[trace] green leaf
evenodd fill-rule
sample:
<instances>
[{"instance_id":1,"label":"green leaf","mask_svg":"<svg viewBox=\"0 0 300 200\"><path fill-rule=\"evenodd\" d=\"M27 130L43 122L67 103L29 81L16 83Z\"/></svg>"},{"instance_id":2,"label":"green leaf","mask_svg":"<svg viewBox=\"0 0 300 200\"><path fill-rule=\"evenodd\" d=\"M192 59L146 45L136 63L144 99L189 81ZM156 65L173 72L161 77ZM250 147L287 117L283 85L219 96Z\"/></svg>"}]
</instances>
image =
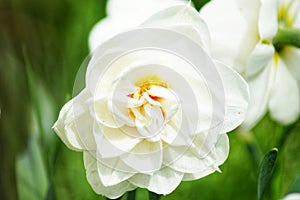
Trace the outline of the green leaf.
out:
<instances>
[{"instance_id":1,"label":"green leaf","mask_svg":"<svg viewBox=\"0 0 300 200\"><path fill-rule=\"evenodd\" d=\"M274 170L275 162L277 157L278 149L274 148L271 151L266 154L260 166L259 172L258 183L258 200L261 200L266 189L270 182Z\"/></svg>"},{"instance_id":2,"label":"green leaf","mask_svg":"<svg viewBox=\"0 0 300 200\"><path fill-rule=\"evenodd\" d=\"M192 0L193 4L194 4L196 9L198 10L202 8L205 4L209 2L211 0Z\"/></svg>"},{"instance_id":3,"label":"green leaf","mask_svg":"<svg viewBox=\"0 0 300 200\"><path fill-rule=\"evenodd\" d=\"M288 192L288 194L293 193L300 193L300 174L295 181L291 186Z\"/></svg>"},{"instance_id":4,"label":"green leaf","mask_svg":"<svg viewBox=\"0 0 300 200\"><path fill-rule=\"evenodd\" d=\"M49 183L47 175L45 166L43 162L41 147L38 142L37 135L31 134L28 149L21 155L17 158L16 167L17 185L18 195L20 200L36 200L45 199L46 193L47 195L48 183Z\"/></svg>"}]
</instances>

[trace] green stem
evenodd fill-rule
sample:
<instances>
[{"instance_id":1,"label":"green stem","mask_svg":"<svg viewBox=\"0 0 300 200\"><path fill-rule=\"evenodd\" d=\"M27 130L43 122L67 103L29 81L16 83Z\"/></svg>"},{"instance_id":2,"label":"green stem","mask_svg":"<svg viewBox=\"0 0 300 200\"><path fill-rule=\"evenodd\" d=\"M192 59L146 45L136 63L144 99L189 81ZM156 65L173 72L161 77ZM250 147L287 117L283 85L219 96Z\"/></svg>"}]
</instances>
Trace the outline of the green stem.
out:
<instances>
[{"instance_id":1,"label":"green stem","mask_svg":"<svg viewBox=\"0 0 300 200\"><path fill-rule=\"evenodd\" d=\"M289 45L294 46L300 48L300 29L291 28L285 27L279 27L278 31L272 42L276 49L280 49L286 45Z\"/></svg>"},{"instance_id":2,"label":"green stem","mask_svg":"<svg viewBox=\"0 0 300 200\"><path fill-rule=\"evenodd\" d=\"M159 200L160 199L160 195L152 192L150 191L148 191L149 196L149 200Z\"/></svg>"},{"instance_id":3,"label":"green stem","mask_svg":"<svg viewBox=\"0 0 300 200\"><path fill-rule=\"evenodd\" d=\"M253 141L249 141L246 143L246 147L253 164L255 170L258 170L262 157L261 151L260 150L257 144Z\"/></svg>"},{"instance_id":4,"label":"green stem","mask_svg":"<svg viewBox=\"0 0 300 200\"><path fill-rule=\"evenodd\" d=\"M238 129L237 131L240 140L244 142L246 149L253 166L253 169L257 172L259 168L261 160L262 160L262 154L260 149L257 143L256 142L254 135L250 132L246 131L241 130L243 129Z\"/></svg>"},{"instance_id":5,"label":"green stem","mask_svg":"<svg viewBox=\"0 0 300 200\"><path fill-rule=\"evenodd\" d=\"M286 127L285 128L282 134L278 144L278 148L280 148L281 149L284 145L289 135L299 126L300 126L300 122L298 119L298 121Z\"/></svg>"},{"instance_id":6,"label":"green stem","mask_svg":"<svg viewBox=\"0 0 300 200\"><path fill-rule=\"evenodd\" d=\"M136 190L131 191L127 192L127 195L126 199L129 200L135 200L136 194Z\"/></svg>"}]
</instances>

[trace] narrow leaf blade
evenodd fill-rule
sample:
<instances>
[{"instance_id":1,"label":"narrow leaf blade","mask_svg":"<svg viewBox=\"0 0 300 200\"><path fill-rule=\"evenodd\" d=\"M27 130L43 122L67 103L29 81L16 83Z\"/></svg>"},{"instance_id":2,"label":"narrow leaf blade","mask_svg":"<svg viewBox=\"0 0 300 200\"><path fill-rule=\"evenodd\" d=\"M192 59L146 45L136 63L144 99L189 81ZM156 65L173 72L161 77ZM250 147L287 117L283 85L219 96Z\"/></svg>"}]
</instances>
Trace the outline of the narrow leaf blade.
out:
<instances>
[{"instance_id":1,"label":"narrow leaf blade","mask_svg":"<svg viewBox=\"0 0 300 200\"><path fill-rule=\"evenodd\" d=\"M273 174L275 163L277 157L278 151L278 149L274 148L271 151L266 154L260 166L258 180L258 200L261 200L266 189L269 184Z\"/></svg>"},{"instance_id":2,"label":"narrow leaf blade","mask_svg":"<svg viewBox=\"0 0 300 200\"><path fill-rule=\"evenodd\" d=\"M29 146L26 152L25 152L20 156L17 159L16 165L17 187L20 200L24 200L28 199L35 200L45 199L48 187L48 183L49 183L45 166L42 157L41 148L38 142L38 138L33 135L30 136Z\"/></svg>"}]
</instances>

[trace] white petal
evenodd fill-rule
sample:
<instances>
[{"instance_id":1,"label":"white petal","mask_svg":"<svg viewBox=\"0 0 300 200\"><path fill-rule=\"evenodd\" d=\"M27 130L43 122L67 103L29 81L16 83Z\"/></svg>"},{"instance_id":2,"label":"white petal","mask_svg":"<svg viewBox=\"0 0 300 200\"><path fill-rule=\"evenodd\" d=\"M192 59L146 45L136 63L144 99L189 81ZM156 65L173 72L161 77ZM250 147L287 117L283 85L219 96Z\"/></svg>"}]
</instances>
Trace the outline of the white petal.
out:
<instances>
[{"instance_id":1,"label":"white petal","mask_svg":"<svg viewBox=\"0 0 300 200\"><path fill-rule=\"evenodd\" d=\"M111 128L118 128L124 125L121 121L116 119L109 108L107 98L101 98L103 99L96 100L94 101L94 105L91 110L91 115L95 117L95 120L102 124Z\"/></svg>"},{"instance_id":2,"label":"white petal","mask_svg":"<svg viewBox=\"0 0 300 200\"><path fill-rule=\"evenodd\" d=\"M125 25L122 21L111 17L107 17L96 24L91 31L89 37L89 45L90 51L94 51L100 45L105 41L123 31L125 31L131 26L126 24ZM130 21L127 22L130 23Z\"/></svg>"},{"instance_id":3,"label":"white petal","mask_svg":"<svg viewBox=\"0 0 300 200\"><path fill-rule=\"evenodd\" d=\"M98 149L100 153L103 157L112 157L120 155L130 151L131 150L142 140L141 138L133 137L126 132L121 128L117 128L115 129L100 125L95 123L94 126L94 134Z\"/></svg>"},{"instance_id":4,"label":"white petal","mask_svg":"<svg viewBox=\"0 0 300 200\"><path fill-rule=\"evenodd\" d=\"M249 86L250 94L250 103L248 108L248 112L245 120L242 125L243 129L249 130L263 117L267 110L267 105L269 98L270 93L270 89L274 79L275 74L275 70L272 65L272 62L270 62L261 73L259 73L256 77L248 78L247 82Z\"/></svg>"},{"instance_id":5,"label":"white petal","mask_svg":"<svg viewBox=\"0 0 300 200\"><path fill-rule=\"evenodd\" d=\"M122 49L119 44L122 43L126 43L126 41L121 41L119 37L118 39L114 40L110 40L106 42L102 45L93 52L92 56L87 68L86 75L86 86L95 97L95 99L100 99L112 92L115 85L116 78L117 80L125 69L130 69L134 66L138 65L137 61L140 60L135 56L130 55L124 56L120 59L114 60L120 55L118 55ZM126 85L123 87L132 87L132 82L125 82L129 80L125 80L121 83ZM116 62L111 63L112 59Z\"/></svg>"},{"instance_id":6,"label":"white petal","mask_svg":"<svg viewBox=\"0 0 300 200\"><path fill-rule=\"evenodd\" d=\"M250 53L260 38L257 37L257 28L253 24L253 20L249 20L245 18L246 13L243 12L243 9L251 9L251 13L255 13L255 9L257 6L257 2L253 1L247 4L252 6L243 6L242 8L236 0L215 0L208 3L200 10L200 14L208 26L210 32L212 44L212 55L219 60L232 67L236 69L238 72L242 73L246 64L246 61Z\"/></svg>"},{"instance_id":7,"label":"white petal","mask_svg":"<svg viewBox=\"0 0 300 200\"><path fill-rule=\"evenodd\" d=\"M235 2L237 5L239 9L239 10L244 17L248 24L254 28L254 29L256 28L258 23L259 11L261 4L261 0L235 0Z\"/></svg>"},{"instance_id":8,"label":"white petal","mask_svg":"<svg viewBox=\"0 0 300 200\"><path fill-rule=\"evenodd\" d=\"M139 174L136 175L130 178L129 180L132 184L137 186L141 188L145 188L149 190L158 194L162 194L165 195L169 194L176 189L176 188L180 183L183 177L183 173L178 172L168 167L163 167L163 168L151 175Z\"/></svg>"},{"instance_id":9,"label":"white petal","mask_svg":"<svg viewBox=\"0 0 300 200\"><path fill-rule=\"evenodd\" d=\"M288 10L288 14L291 19L292 22L292 26L296 28L300 28L300 11L299 13L300 7L300 1L291 0L290 1L286 1L282 2L285 3L285 2L289 3Z\"/></svg>"},{"instance_id":10,"label":"white petal","mask_svg":"<svg viewBox=\"0 0 300 200\"><path fill-rule=\"evenodd\" d=\"M57 122L55 123L53 127L55 131L65 144L70 148L76 150L81 150L94 149L96 148L95 143L93 136L92 131L93 118L90 116L89 111L88 99L90 98L90 93L85 88L80 94L70 101L64 106L60 112Z\"/></svg>"},{"instance_id":11,"label":"white petal","mask_svg":"<svg viewBox=\"0 0 300 200\"><path fill-rule=\"evenodd\" d=\"M156 13L150 18L143 23L142 27L150 27L165 28L173 30L178 32L190 38L201 45L205 49L209 51L210 49L210 42L209 33L206 25L201 18L199 14L195 9L188 5L179 5L177 6L170 7L166 9Z\"/></svg>"},{"instance_id":12,"label":"white petal","mask_svg":"<svg viewBox=\"0 0 300 200\"><path fill-rule=\"evenodd\" d=\"M300 193L291 193L287 195L281 200L299 200L300 198Z\"/></svg>"},{"instance_id":13,"label":"white petal","mask_svg":"<svg viewBox=\"0 0 300 200\"><path fill-rule=\"evenodd\" d=\"M277 1L271 0L262 0L262 4L260 9L258 25L259 29L260 38L263 39L272 39L275 35L277 33L278 27L277 15L278 11L277 5Z\"/></svg>"},{"instance_id":14,"label":"white petal","mask_svg":"<svg viewBox=\"0 0 300 200\"><path fill-rule=\"evenodd\" d=\"M226 134L220 134L217 139L217 141L214 146L208 154L204 157L199 157L201 156L197 153L202 151L196 148L203 148L203 143L201 147L197 147L197 143L195 143L194 147L190 147L189 149L176 147L169 148L165 148L164 154L164 158L168 159L164 162L170 167L175 170L181 172L190 174L191 173L199 173L203 171L207 171L207 169L211 169L218 170L218 166L224 162L228 156L229 148L229 143L228 138Z\"/></svg>"},{"instance_id":15,"label":"white petal","mask_svg":"<svg viewBox=\"0 0 300 200\"><path fill-rule=\"evenodd\" d=\"M97 162L99 162L104 166L111 168L117 171L126 173L131 174L136 174L137 172L136 170L130 167L125 163L124 163L120 157L110 158L103 158L99 152L90 151L91 155L97 159ZM103 183L105 182L104 186L105 185L108 183L103 178ZM102 179L101 176L100 178ZM105 177L108 178L110 177Z\"/></svg>"},{"instance_id":16,"label":"white petal","mask_svg":"<svg viewBox=\"0 0 300 200\"><path fill-rule=\"evenodd\" d=\"M190 150L192 149L187 149L187 147L171 147L169 148L165 148L164 153L164 164L177 171L185 173L195 173L204 169L209 165L205 159L201 160L198 155L197 152Z\"/></svg>"},{"instance_id":17,"label":"white petal","mask_svg":"<svg viewBox=\"0 0 300 200\"><path fill-rule=\"evenodd\" d=\"M81 142L79 140L78 136L73 133L75 132L66 132L65 130L65 126L64 121L68 118L68 114L72 108L73 104L73 100L71 100L64 105L59 114L59 118L58 119L55 123L53 127L53 128L56 133L65 144L68 148L79 151L82 150Z\"/></svg>"},{"instance_id":18,"label":"white petal","mask_svg":"<svg viewBox=\"0 0 300 200\"><path fill-rule=\"evenodd\" d=\"M177 132L174 139L172 137L168 140L172 139L169 144L169 145L174 146L190 146L192 143L192 136L196 134L191 126L189 121L190 121L187 117L183 115L183 118L181 124L175 124L174 120L170 121L169 125L173 125L173 130ZM173 131L172 130L168 130L167 126L165 131ZM172 134L172 132L171 133L168 134ZM163 139L163 136L162 137Z\"/></svg>"},{"instance_id":19,"label":"white petal","mask_svg":"<svg viewBox=\"0 0 300 200\"><path fill-rule=\"evenodd\" d=\"M216 61L216 65L220 74L225 92L225 105L225 113L222 131L220 132L225 133L231 131L242 123L246 116L249 100L249 91L248 86L246 82L239 74L228 67L221 63Z\"/></svg>"},{"instance_id":20,"label":"white petal","mask_svg":"<svg viewBox=\"0 0 300 200\"><path fill-rule=\"evenodd\" d=\"M118 197L122 196L125 192L130 191L135 189L136 187L127 181L124 181L118 184L112 186L106 187L102 184L101 179L100 179L97 167L97 160L88 152L84 152L84 163L86 170L87 175L87 179L89 183L97 194L100 194L112 199L118 198Z\"/></svg>"},{"instance_id":21,"label":"white petal","mask_svg":"<svg viewBox=\"0 0 300 200\"><path fill-rule=\"evenodd\" d=\"M216 171L216 170L219 171L216 169L212 168L208 168L200 172L192 173L188 173L184 174L183 181L190 181L199 179L204 177Z\"/></svg>"},{"instance_id":22,"label":"white petal","mask_svg":"<svg viewBox=\"0 0 300 200\"><path fill-rule=\"evenodd\" d=\"M161 130L162 130L164 123L164 118L163 113L160 107L156 106L145 106L145 110L146 114L148 117L149 119L151 116L151 123L147 128L150 133L154 136L158 135Z\"/></svg>"},{"instance_id":23,"label":"white petal","mask_svg":"<svg viewBox=\"0 0 300 200\"><path fill-rule=\"evenodd\" d=\"M293 23L294 27L299 28L300 28L300 14L298 13L294 20L294 25Z\"/></svg>"},{"instance_id":24,"label":"white petal","mask_svg":"<svg viewBox=\"0 0 300 200\"><path fill-rule=\"evenodd\" d=\"M140 142L137 146L128 153L122 156L121 158L128 166L141 173L151 173L161 168L162 164L162 146L161 142L148 142L147 140L143 140L145 141Z\"/></svg>"},{"instance_id":25,"label":"white petal","mask_svg":"<svg viewBox=\"0 0 300 200\"><path fill-rule=\"evenodd\" d=\"M117 157L127 152L127 150L125 151L118 146L115 146L114 142L109 141L102 132L98 124L96 123L94 123L94 136L97 146L97 151L101 157L99 158L112 158ZM130 150L131 148L126 147ZM132 145L132 147L133 149L134 145Z\"/></svg>"},{"instance_id":26,"label":"white petal","mask_svg":"<svg viewBox=\"0 0 300 200\"><path fill-rule=\"evenodd\" d=\"M299 91L298 84L294 77L290 74L284 62L279 58L277 63L274 63L277 68L275 80L270 94L269 107L271 116L276 120L284 124L288 124L292 123L298 119L299 113Z\"/></svg>"},{"instance_id":27,"label":"white petal","mask_svg":"<svg viewBox=\"0 0 300 200\"><path fill-rule=\"evenodd\" d=\"M249 77L257 75L257 73L260 73L271 60L274 54L275 50L273 46L273 45L261 43L258 43L255 47L253 51L251 53L248 59L248 61L246 67L246 77Z\"/></svg>"},{"instance_id":28,"label":"white petal","mask_svg":"<svg viewBox=\"0 0 300 200\"><path fill-rule=\"evenodd\" d=\"M174 141L177 136L178 132L176 127L174 127L174 125L170 123L171 124L166 124L163 131L160 134L161 139L165 142L169 144L170 144Z\"/></svg>"},{"instance_id":29,"label":"white petal","mask_svg":"<svg viewBox=\"0 0 300 200\"><path fill-rule=\"evenodd\" d=\"M288 47L284 47L284 49L280 52L280 56L286 65L291 75L297 79L299 82L300 80L300 69L299 65L300 61L300 49L292 47L286 46Z\"/></svg>"},{"instance_id":30,"label":"white petal","mask_svg":"<svg viewBox=\"0 0 300 200\"><path fill-rule=\"evenodd\" d=\"M213 164L202 170L195 173L191 173L187 174L184 175L183 180L195 180L206 176L216 171L220 171L218 167L220 165L224 163L228 156L229 152L229 140L227 135L225 134L221 134L219 137L218 141L215 146L215 150L211 152L208 156L208 157L212 157L209 159L213 159L215 160L214 164Z\"/></svg>"},{"instance_id":31,"label":"white petal","mask_svg":"<svg viewBox=\"0 0 300 200\"><path fill-rule=\"evenodd\" d=\"M120 165L122 165L124 169L127 166L118 158L114 159L109 159L110 163L101 161L103 162L98 161L97 164L98 172L100 176L101 181L105 187L112 186L113 186L127 180L128 179L134 175L135 174L130 172L133 170L128 167L128 170L124 171L122 171L118 170Z\"/></svg>"},{"instance_id":32,"label":"white petal","mask_svg":"<svg viewBox=\"0 0 300 200\"><path fill-rule=\"evenodd\" d=\"M139 102L133 102L132 97L131 99L128 95L133 93L135 90L135 88L116 88L113 92L112 96L109 98L108 103L109 108L117 122L118 123L122 125L125 124L129 126L134 126L134 120L130 117L129 112L129 107L135 106L139 104L139 103L143 103L143 101Z\"/></svg>"}]
</instances>

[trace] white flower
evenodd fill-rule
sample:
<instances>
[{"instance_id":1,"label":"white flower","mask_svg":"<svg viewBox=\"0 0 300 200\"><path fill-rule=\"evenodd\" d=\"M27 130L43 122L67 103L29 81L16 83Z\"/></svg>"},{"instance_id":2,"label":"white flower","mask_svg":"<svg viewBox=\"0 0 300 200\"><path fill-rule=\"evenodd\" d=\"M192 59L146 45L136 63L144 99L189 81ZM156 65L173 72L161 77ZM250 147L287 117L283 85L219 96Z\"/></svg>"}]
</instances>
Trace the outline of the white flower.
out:
<instances>
[{"instance_id":1,"label":"white flower","mask_svg":"<svg viewBox=\"0 0 300 200\"><path fill-rule=\"evenodd\" d=\"M212 51L214 56L230 66L234 66L237 71L245 77L249 85L250 93L250 101L247 118L243 124L244 128L251 129L261 118L269 109L272 118L284 124L288 124L293 122L298 118L300 110L299 106L300 72L300 50L290 46L286 46L280 49L275 49L272 43L272 41L277 32L278 27L284 26L300 28L300 0L294 0L214 0L209 3L200 11L200 15L204 18L210 29L212 40Z\"/></svg>"},{"instance_id":2,"label":"white flower","mask_svg":"<svg viewBox=\"0 0 300 200\"><path fill-rule=\"evenodd\" d=\"M300 200L300 193L292 193L287 195L281 200Z\"/></svg>"},{"instance_id":3,"label":"white flower","mask_svg":"<svg viewBox=\"0 0 300 200\"><path fill-rule=\"evenodd\" d=\"M90 34L89 41L89 46L92 51L97 47L104 41L124 31L130 30L131 28L135 28L141 24L153 14L170 6L182 4L186 5L187 1L185 0L109 0L107 3L107 17L96 24Z\"/></svg>"},{"instance_id":4,"label":"white flower","mask_svg":"<svg viewBox=\"0 0 300 200\"><path fill-rule=\"evenodd\" d=\"M94 191L110 198L117 198L126 192L138 187L145 188L159 194L169 194L184 180L195 180L214 172L227 158L229 151L229 142L226 133L241 124L245 116L248 103L248 90L246 82L235 72L228 67L210 57L208 53L209 35L205 25L196 10L189 6L173 6L157 13L143 23L140 27L119 34L100 45L93 53L86 72L86 87L82 92L63 107L54 126L55 131L65 144L71 149L83 152L87 178Z\"/></svg>"}]
</instances>

